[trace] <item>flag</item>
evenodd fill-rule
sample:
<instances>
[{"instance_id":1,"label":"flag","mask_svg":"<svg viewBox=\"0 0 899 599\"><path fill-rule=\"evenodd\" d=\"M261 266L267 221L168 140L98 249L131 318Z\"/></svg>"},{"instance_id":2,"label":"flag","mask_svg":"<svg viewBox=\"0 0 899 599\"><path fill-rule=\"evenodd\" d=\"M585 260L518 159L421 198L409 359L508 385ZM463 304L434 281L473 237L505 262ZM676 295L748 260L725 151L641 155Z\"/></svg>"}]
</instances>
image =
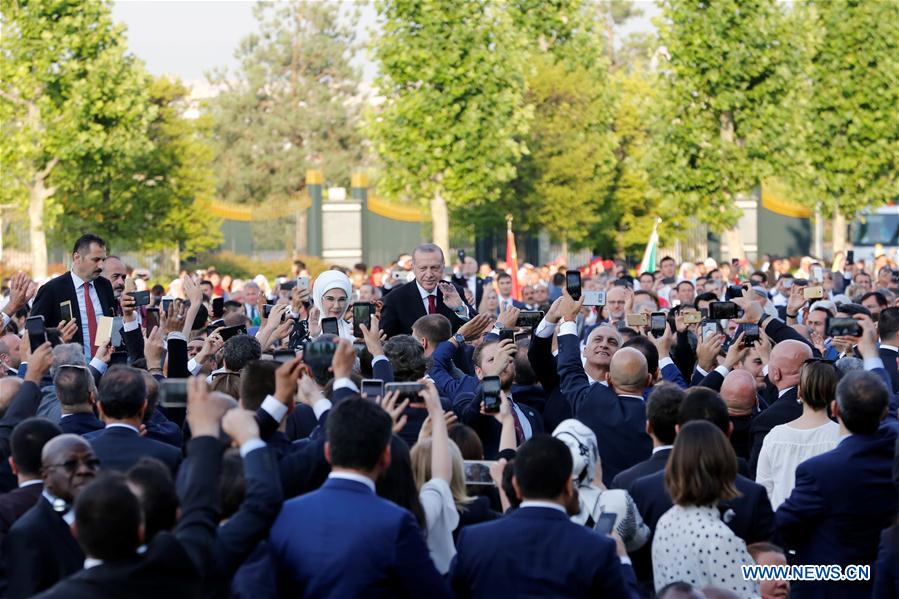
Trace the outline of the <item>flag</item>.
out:
<instances>
[{"instance_id":1,"label":"flag","mask_svg":"<svg viewBox=\"0 0 899 599\"><path fill-rule=\"evenodd\" d=\"M659 240L657 231L657 227L661 219L657 218L654 224L652 232L645 249L638 273L638 275L644 272L654 273L656 269L657 255Z\"/></svg>"},{"instance_id":2,"label":"flag","mask_svg":"<svg viewBox=\"0 0 899 599\"><path fill-rule=\"evenodd\" d=\"M518 265L517 254L514 235L512 228L512 218L511 215L507 217L507 237L506 260L507 268L512 280L512 290L511 297L517 300L521 300L521 291L518 279Z\"/></svg>"}]
</instances>

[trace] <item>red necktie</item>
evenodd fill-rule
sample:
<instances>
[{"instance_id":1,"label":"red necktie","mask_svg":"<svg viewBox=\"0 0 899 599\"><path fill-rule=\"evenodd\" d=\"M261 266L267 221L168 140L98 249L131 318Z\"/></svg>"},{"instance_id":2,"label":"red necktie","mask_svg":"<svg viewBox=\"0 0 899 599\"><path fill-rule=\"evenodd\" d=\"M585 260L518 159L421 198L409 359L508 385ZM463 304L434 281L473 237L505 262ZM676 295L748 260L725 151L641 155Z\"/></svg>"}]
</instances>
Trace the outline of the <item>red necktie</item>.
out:
<instances>
[{"instance_id":1,"label":"red necktie","mask_svg":"<svg viewBox=\"0 0 899 599\"><path fill-rule=\"evenodd\" d=\"M520 445L526 441L524 431L519 418L517 410L512 409L517 444Z\"/></svg>"},{"instance_id":2,"label":"red necktie","mask_svg":"<svg viewBox=\"0 0 899 599\"><path fill-rule=\"evenodd\" d=\"M87 282L82 287L87 317L87 322L90 346L92 352L95 347L95 341L97 325L96 317L93 304L91 299L90 292L91 283Z\"/></svg>"},{"instance_id":3,"label":"red necktie","mask_svg":"<svg viewBox=\"0 0 899 599\"><path fill-rule=\"evenodd\" d=\"M437 314L436 301L436 295L428 295L428 314Z\"/></svg>"}]
</instances>

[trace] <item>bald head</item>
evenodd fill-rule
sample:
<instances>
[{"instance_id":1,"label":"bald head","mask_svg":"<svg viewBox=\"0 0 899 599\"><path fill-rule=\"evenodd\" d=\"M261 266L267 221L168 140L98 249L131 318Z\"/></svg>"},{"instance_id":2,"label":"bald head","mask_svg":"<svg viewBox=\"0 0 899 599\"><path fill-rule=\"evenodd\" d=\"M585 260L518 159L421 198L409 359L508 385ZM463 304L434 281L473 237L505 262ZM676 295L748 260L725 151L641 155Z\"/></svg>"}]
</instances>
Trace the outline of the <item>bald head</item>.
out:
<instances>
[{"instance_id":1,"label":"bald head","mask_svg":"<svg viewBox=\"0 0 899 599\"><path fill-rule=\"evenodd\" d=\"M610 379L617 391L642 391L648 382L648 370L646 358L641 352L633 348L624 348L617 351L612 358L610 366Z\"/></svg>"},{"instance_id":2,"label":"bald head","mask_svg":"<svg viewBox=\"0 0 899 599\"><path fill-rule=\"evenodd\" d=\"M769 378L780 391L797 385L799 381L799 373L804 362L813 356L811 348L808 344L795 340L788 340L778 343L772 350L769 362Z\"/></svg>"},{"instance_id":3,"label":"bald head","mask_svg":"<svg viewBox=\"0 0 899 599\"><path fill-rule=\"evenodd\" d=\"M62 434L51 439L43 447L41 456L42 474L45 489L54 496L69 503L95 478L99 463L89 443L80 436L72 434Z\"/></svg>"},{"instance_id":4,"label":"bald head","mask_svg":"<svg viewBox=\"0 0 899 599\"><path fill-rule=\"evenodd\" d=\"M71 434L64 434L53 438L44 445L42 452L42 464L45 468L57 463L60 461L60 457L65 455L76 449L85 449L90 450L90 445L84 438L79 435Z\"/></svg>"},{"instance_id":5,"label":"bald head","mask_svg":"<svg viewBox=\"0 0 899 599\"><path fill-rule=\"evenodd\" d=\"M757 391L755 377L745 370L732 370L725 378L720 391L720 395L727 405L729 412L733 415L744 415L752 412L757 400Z\"/></svg>"},{"instance_id":6,"label":"bald head","mask_svg":"<svg viewBox=\"0 0 899 599\"><path fill-rule=\"evenodd\" d=\"M0 380L0 417L4 415L12 400L18 392L23 382L21 379L14 377L5 377Z\"/></svg>"}]
</instances>

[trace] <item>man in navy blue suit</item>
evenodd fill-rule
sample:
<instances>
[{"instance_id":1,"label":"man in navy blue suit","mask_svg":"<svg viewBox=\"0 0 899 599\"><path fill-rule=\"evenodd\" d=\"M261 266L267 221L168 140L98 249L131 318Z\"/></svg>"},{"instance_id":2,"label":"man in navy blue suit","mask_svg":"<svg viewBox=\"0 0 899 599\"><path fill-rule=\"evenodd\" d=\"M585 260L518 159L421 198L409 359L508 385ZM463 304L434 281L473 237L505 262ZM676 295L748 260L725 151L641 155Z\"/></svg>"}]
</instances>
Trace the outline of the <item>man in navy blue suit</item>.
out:
<instances>
[{"instance_id":1,"label":"man in navy blue suit","mask_svg":"<svg viewBox=\"0 0 899 599\"><path fill-rule=\"evenodd\" d=\"M325 453L333 468L328 481L318 490L286 502L271 531L269 541L282 592L304 597L383 597L410 596L449 597L449 589L431 561L423 534L411 513L376 495L375 482L391 463L390 444L392 425L390 415L368 399L348 398L335 406L328 415Z\"/></svg>"},{"instance_id":2,"label":"man in navy blue suit","mask_svg":"<svg viewBox=\"0 0 899 599\"><path fill-rule=\"evenodd\" d=\"M786 547L796 552L792 563L822 565L873 565L876 560L880 531L894 523L897 507L897 490L893 483L892 472L896 434L894 428L880 424L887 412L889 396L883 377L871 372L853 371L846 374L837 386L836 399L831 405L832 412L837 418L843 438L833 450L808 459L797 467L795 486L790 496L777 510L774 521ZM807 582L795 581L791 596L796 598L859 597L869 596L872 588L871 581L843 582ZM871 326L863 337L876 353L876 334Z\"/></svg>"},{"instance_id":3,"label":"man in navy blue suit","mask_svg":"<svg viewBox=\"0 0 899 599\"><path fill-rule=\"evenodd\" d=\"M140 427L146 407L146 383L141 371L127 366L113 366L103 377L100 384L98 408L106 424L106 428L90 433L86 437L106 470L126 471L143 457L150 457L158 459L168 466L174 475L181 461L181 450L175 447L140 435Z\"/></svg>"},{"instance_id":4,"label":"man in navy blue suit","mask_svg":"<svg viewBox=\"0 0 899 599\"><path fill-rule=\"evenodd\" d=\"M63 432L82 435L105 428L105 424L96 417L93 407L95 399L96 389L93 378L86 367L79 365L64 365L59 367L54 378L53 383L61 409L59 424Z\"/></svg>"},{"instance_id":5,"label":"man in navy blue suit","mask_svg":"<svg viewBox=\"0 0 899 599\"><path fill-rule=\"evenodd\" d=\"M568 514L578 511L578 499L571 475L573 464L570 452L563 442L545 435L538 435L521 446L514 462L513 486L523 501L519 508L506 517L487 523L464 528L460 534L450 576L453 588L458 596L485 597L545 596L550 597L636 597L636 581L622 542L571 522Z\"/></svg>"},{"instance_id":6,"label":"man in navy blue suit","mask_svg":"<svg viewBox=\"0 0 899 599\"><path fill-rule=\"evenodd\" d=\"M651 438L645 432L646 414L643 393L651 380L645 356L636 348L624 348L617 351L610 361L609 386L589 383L581 361L580 350L575 321L583 300L575 301L565 292L560 307L563 321L558 330L558 366L561 390L571 405L574 417L590 427L596 435L602 461L603 483L608 486L618 473L650 457L652 448Z\"/></svg>"}]
</instances>

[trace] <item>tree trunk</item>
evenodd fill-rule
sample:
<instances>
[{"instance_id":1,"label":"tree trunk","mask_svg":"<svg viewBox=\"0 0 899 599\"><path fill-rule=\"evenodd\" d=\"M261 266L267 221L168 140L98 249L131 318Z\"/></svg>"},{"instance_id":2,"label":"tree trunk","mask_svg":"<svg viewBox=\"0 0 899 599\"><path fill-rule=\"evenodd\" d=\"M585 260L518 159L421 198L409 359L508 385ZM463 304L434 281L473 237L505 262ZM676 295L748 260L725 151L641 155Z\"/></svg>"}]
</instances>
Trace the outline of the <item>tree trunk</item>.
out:
<instances>
[{"instance_id":1,"label":"tree trunk","mask_svg":"<svg viewBox=\"0 0 899 599\"><path fill-rule=\"evenodd\" d=\"M847 241L846 237L847 229L846 217L841 212L837 211L834 216L832 225L833 229L832 233L833 239L833 249L834 253L839 252L844 252L847 248Z\"/></svg>"},{"instance_id":2,"label":"tree trunk","mask_svg":"<svg viewBox=\"0 0 899 599\"><path fill-rule=\"evenodd\" d=\"M561 241L560 249L560 253L562 258L562 262L567 265L568 263L568 252L569 252L567 236L562 236Z\"/></svg>"},{"instance_id":3,"label":"tree trunk","mask_svg":"<svg viewBox=\"0 0 899 599\"><path fill-rule=\"evenodd\" d=\"M46 240L46 234L44 228L44 212L46 199L53 195L55 188L48 188L45 183L47 177L57 162L55 158L42 171L35 173L28 186L29 196L28 214L29 218L29 233L32 258L32 278L40 280L46 279L48 272L48 258Z\"/></svg>"},{"instance_id":4,"label":"tree trunk","mask_svg":"<svg viewBox=\"0 0 899 599\"><path fill-rule=\"evenodd\" d=\"M728 249L728 254L729 258L734 259L734 258L742 260L746 258L746 254L743 246L742 237L739 227L739 223L732 228L724 232L723 237L726 242Z\"/></svg>"},{"instance_id":5,"label":"tree trunk","mask_svg":"<svg viewBox=\"0 0 899 599\"><path fill-rule=\"evenodd\" d=\"M430 201L430 206L432 222L432 241L443 251L445 259L449 259L449 253L448 212L446 202L438 189Z\"/></svg>"},{"instance_id":6,"label":"tree trunk","mask_svg":"<svg viewBox=\"0 0 899 599\"><path fill-rule=\"evenodd\" d=\"M815 221L814 228L814 232L813 255L819 260L824 260L823 242L824 230L824 219L820 209L820 205L816 205L814 216Z\"/></svg>"}]
</instances>

